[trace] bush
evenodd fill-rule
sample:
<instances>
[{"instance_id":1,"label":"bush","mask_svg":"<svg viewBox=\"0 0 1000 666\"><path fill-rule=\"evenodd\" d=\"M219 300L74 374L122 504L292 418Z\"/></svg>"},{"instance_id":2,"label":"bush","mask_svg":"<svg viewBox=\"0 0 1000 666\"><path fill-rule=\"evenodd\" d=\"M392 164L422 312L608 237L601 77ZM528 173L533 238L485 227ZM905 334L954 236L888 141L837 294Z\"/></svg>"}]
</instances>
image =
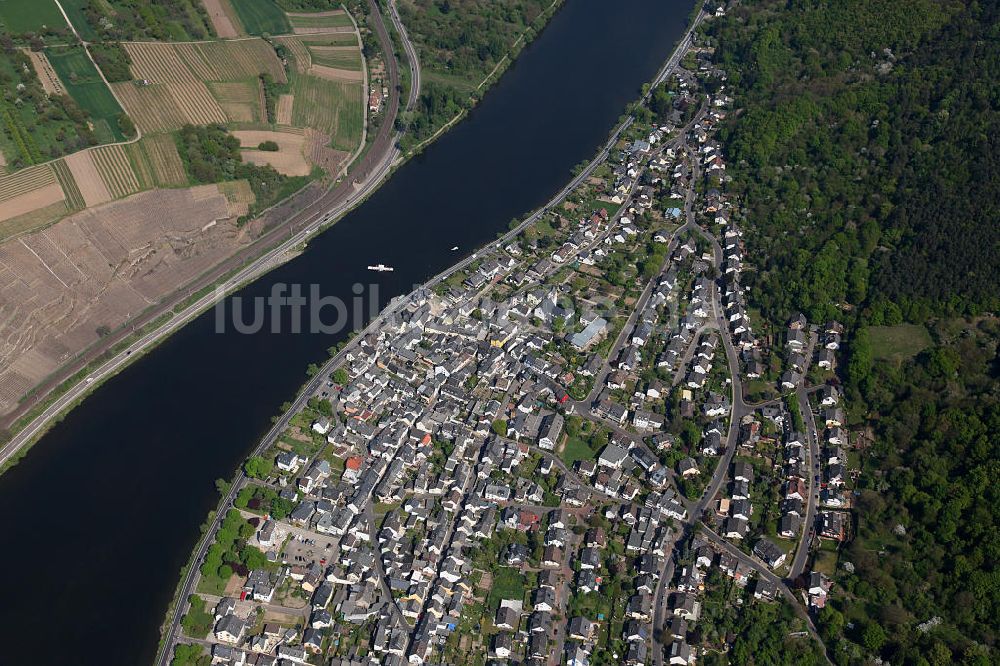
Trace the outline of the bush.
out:
<instances>
[{"instance_id":1,"label":"bush","mask_svg":"<svg viewBox=\"0 0 1000 666\"><path fill-rule=\"evenodd\" d=\"M133 78L130 70L131 58L119 42L106 42L108 43L93 44L89 45L89 52L109 83L129 81Z\"/></svg>"},{"instance_id":2,"label":"bush","mask_svg":"<svg viewBox=\"0 0 1000 666\"><path fill-rule=\"evenodd\" d=\"M117 117L117 122L124 136L130 139L136 136L136 127L127 114L123 113Z\"/></svg>"},{"instance_id":3,"label":"bush","mask_svg":"<svg viewBox=\"0 0 1000 666\"><path fill-rule=\"evenodd\" d=\"M203 638L212 629L214 622L213 614L207 611L205 602L199 595L191 594L188 599L190 606L188 613L182 618L181 623L184 632L189 636L195 638Z\"/></svg>"},{"instance_id":4,"label":"bush","mask_svg":"<svg viewBox=\"0 0 1000 666\"><path fill-rule=\"evenodd\" d=\"M212 183L243 179L248 180L256 198L252 213L260 210L288 196L310 180L312 176L286 177L271 167L244 163L240 154L240 143L224 126L216 125L201 126L185 125L177 134L178 151L191 180L196 183Z\"/></svg>"},{"instance_id":5,"label":"bush","mask_svg":"<svg viewBox=\"0 0 1000 666\"><path fill-rule=\"evenodd\" d=\"M258 149L264 151L277 152L279 149L279 145L274 141L269 140L261 142L258 146Z\"/></svg>"}]
</instances>

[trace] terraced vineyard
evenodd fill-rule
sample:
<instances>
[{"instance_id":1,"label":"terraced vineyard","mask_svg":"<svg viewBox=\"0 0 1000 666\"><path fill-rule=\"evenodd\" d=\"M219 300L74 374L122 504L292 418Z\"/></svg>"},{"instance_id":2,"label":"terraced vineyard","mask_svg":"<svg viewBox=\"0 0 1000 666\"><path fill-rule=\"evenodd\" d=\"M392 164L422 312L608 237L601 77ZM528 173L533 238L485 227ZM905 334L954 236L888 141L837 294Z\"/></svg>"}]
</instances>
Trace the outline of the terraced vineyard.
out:
<instances>
[{"instance_id":1,"label":"terraced vineyard","mask_svg":"<svg viewBox=\"0 0 1000 666\"><path fill-rule=\"evenodd\" d=\"M63 192L50 165L46 164L27 168L9 175L0 175L0 240L16 235L53 221L67 212Z\"/></svg>"},{"instance_id":2,"label":"terraced vineyard","mask_svg":"<svg viewBox=\"0 0 1000 666\"><path fill-rule=\"evenodd\" d=\"M0 175L0 203L4 202L55 182L55 175L48 165L40 165L35 167L26 168L9 175Z\"/></svg>"},{"instance_id":3,"label":"terraced vineyard","mask_svg":"<svg viewBox=\"0 0 1000 666\"><path fill-rule=\"evenodd\" d=\"M120 198L139 191L140 184L124 146L114 145L92 149L92 157L108 190L114 198Z\"/></svg>"},{"instance_id":4,"label":"terraced vineyard","mask_svg":"<svg viewBox=\"0 0 1000 666\"><path fill-rule=\"evenodd\" d=\"M356 25L344 10L286 15L273 0L164 0L151 4L126 0L59 0L76 30L91 47L77 46L70 30L57 34L34 27L45 48L14 34L14 48L0 49L0 80L25 83L0 100L0 249L24 260L6 271L45 299L7 295L21 317L36 321L45 335L5 334L4 340L20 340L13 355L25 370L12 375L10 361L0 362L0 407L10 407L69 358L97 342L102 330L127 325L133 315L211 271L257 238L271 223L243 225L248 219L305 187L322 173L338 176L362 141L367 105L364 61ZM12 19L35 23L40 15L62 16L54 0L0 0L0 32ZM280 0L285 7L315 4L298 0ZM238 37L266 32L279 38Z\"/></svg>"},{"instance_id":5,"label":"terraced vineyard","mask_svg":"<svg viewBox=\"0 0 1000 666\"><path fill-rule=\"evenodd\" d=\"M151 166L155 185L163 187L184 186L187 182L187 177L175 144L173 137L168 135L145 136L140 143L146 158Z\"/></svg>"},{"instance_id":6,"label":"terraced vineyard","mask_svg":"<svg viewBox=\"0 0 1000 666\"><path fill-rule=\"evenodd\" d=\"M287 48L291 55L296 70L300 72L307 72L312 63L311 56L302 38L298 37L281 37L276 40ZM355 36L351 35L352 39Z\"/></svg>"},{"instance_id":7,"label":"terraced vineyard","mask_svg":"<svg viewBox=\"0 0 1000 666\"><path fill-rule=\"evenodd\" d=\"M210 91L228 118L234 122L250 122L261 121L265 119L261 109L261 101L262 95L259 82L244 82L211 82L207 84Z\"/></svg>"},{"instance_id":8,"label":"terraced vineyard","mask_svg":"<svg viewBox=\"0 0 1000 666\"><path fill-rule=\"evenodd\" d=\"M140 82L114 84L115 89L143 132L161 132L177 129L186 123L199 124L261 121L262 117L258 76L268 73L279 85L286 81L284 68L270 45L262 40L253 39L234 41L178 44L160 43L127 43L125 47L133 62L131 71Z\"/></svg>"},{"instance_id":9,"label":"terraced vineyard","mask_svg":"<svg viewBox=\"0 0 1000 666\"><path fill-rule=\"evenodd\" d=\"M129 43L123 44L132 61L130 68L133 75L136 79L144 79L151 83L156 84L171 82L187 82L199 80L180 56L181 50L177 45L166 43L144 43Z\"/></svg>"},{"instance_id":10,"label":"terraced vineyard","mask_svg":"<svg viewBox=\"0 0 1000 666\"><path fill-rule=\"evenodd\" d=\"M206 80L220 81L225 80L236 80L256 76L262 73L270 74L274 80L280 83L285 81L284 68L270 44L262 40L252 40L199 43L194 45L200 56L211 69L212 75L202 77ZM192 54L189 59L185 57L185 62L190 66L194 67L193 63L198 61Z\"/></svg>"},{"instance_id":11,"label":"terraced vineyard","mask_svg":"<svg viewBox=\"0 0 1000 666\"><path fill-rule=\"evenodd\" d=\"M206 84L200 81L173 84L168 88L183 117L192 124L224 123L228 120L220 105L212 95Z\"/></svg>"},{"instance_id":12,"label":"terraced vineyard","mask_svg":"<svg viewBox=\"0 0 1000 666\"><path fill-rule=\"evenodd\" d=\"M64 159L55 161L51 165L55 176L66 198L66 203L68 210L74 211L83 209L86 205L85 200L69 168Z\"/></svg>"}]
</instances>

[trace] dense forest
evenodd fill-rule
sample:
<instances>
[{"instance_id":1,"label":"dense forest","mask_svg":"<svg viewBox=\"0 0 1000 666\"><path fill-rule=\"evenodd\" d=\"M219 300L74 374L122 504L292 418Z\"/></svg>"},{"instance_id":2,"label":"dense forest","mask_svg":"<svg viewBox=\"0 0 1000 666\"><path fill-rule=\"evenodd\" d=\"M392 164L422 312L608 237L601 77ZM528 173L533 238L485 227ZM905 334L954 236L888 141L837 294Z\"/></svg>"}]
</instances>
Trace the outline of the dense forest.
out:
<instances>
[{"instance_id":1,"label":"dense forest","mask_svg":"<svg viewBox=\"0 0 1000 666\"><path fill-rule=\"evenodd\" d=\"M1000 266L1000 233L995 222L1000 211L1000 87L999 3L867 0L742 3L708 29L737 100L739 118L722 133L732 165L732 189L747 207L753 234L747 243L760 271L751 284L767 314L779 320L800 309L813 321L847 317L857 307L865 317L882 317L889 302L897 304L901 317L918 322L937 314L973 314L997 309L996 275Z\"/></svg>"},{"instance_id":2,"label":"dense forest","mask_svg":"<svg viewBox=\"0 0 1000 666\"><path fill-rule=\"evenodd\" d=\"M844 587L819 617L823 637L836 646L839 663L857 663L866 651L878 654L894 663L943 665L954 663L980 664L997 663L1000 591L996 562L1000 554L1000 522L997 511L1000 494L997 434L1000 430L999 354L1000 324L995 317L976 320L941 320L932 329L936 343L907 362L876 361L862 379L864 399L873 415L874 442L867 453L858 486L857 535L844 554L838 582ZM863 346L867 337L860 334L858 346Z\"/></svg>"},{"instance_id":3,"label":"dense forest","mask_svg":"<svg viewBox=\"0 0 1000 666\"><path fill-rule=\"evenodd\" d=\"M551 0L501 0L485 3L474 0L405 0L399 3L399 11L408 31L420 50L421 66L431 71L475 80L476 85L509 50L516 39L551 4Z\"/></svg>"},{"instance_id":4,"label":"dense forest","mask_svg":"<svg viewBox=\"0 0 1000 666\"><path fill-rule=\"evenodd\" d=\"M837 664L862 664L876 656L895 664L997 664L998 608L1000 604L997 459L1000 424L1000 326L992 315L998 308L1000 181L1000 3L920 0L900 4L883 0L749 0L709 24L705 34L737 105L721 134L729 159L727 187L742 209L747 243L749 298L769 321L782 321L798 310L815 322L833 318L848 323L846 359L839 374L846 387L853 428L870 432L872 443L862 453L853 542L840 554L836 591L817 623ZM906 355L875 350L874 331L885 345L885 327L907 321L928 327L931 345Z\"/></svg>"}]
</instances>

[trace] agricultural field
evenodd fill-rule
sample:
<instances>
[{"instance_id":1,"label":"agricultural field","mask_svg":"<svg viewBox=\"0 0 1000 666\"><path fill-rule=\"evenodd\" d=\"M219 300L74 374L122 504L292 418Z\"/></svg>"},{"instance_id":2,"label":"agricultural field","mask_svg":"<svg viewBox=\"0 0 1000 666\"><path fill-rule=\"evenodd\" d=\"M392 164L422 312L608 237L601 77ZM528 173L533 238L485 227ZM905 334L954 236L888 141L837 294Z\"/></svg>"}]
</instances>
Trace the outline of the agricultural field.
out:
<instances>
[{"instance_id":1,"label":"agricultural field","mask_svg":"<svg viewBox=\"0 0 1000 666\"><path fill-rule=\"evenodd\" d=\"M53 221L66 212L65 196L53 170L50 165L40 165L0 177L0 241Z\"/></svg>"},{"instance_id":2,"label":"agricultural field","mask_svg":"<svg viewBox=\"0 0 1000 666\"><path fill-rule=\"evenodd\" d=\"M288 19L295 34L308 34L320 32L329 32L339 29L350 31L354 31L354 25L349 15L343 9L324 12L312 13L288 13Z\"/></svg>"},{"instance_id":3,"label":"agricultural field","mask_svg":"<svg viewBox=\"0 0 1000 666\"><path fill-rule=\"evenodd\" d=\"M121 108L82 47L53 47L46 50L46 56L59 77L67 92L80 107L89 114L94 127L94 133L99 143L122 141L127 138L120 127L119 118L123 112Z\"/></svg>"},{"instance_id":4,"label":"agricultural field","mask_svg":"<svg viewBox=\"0 0 1000 666\"><path fill-rule=\"evenodd\" d=\"M328 67L362 72L362 56L356 41L352 44L342 44L330 39L325 35L319 38L315 36L302 39L309 53L312 64ZM352 41L355 35L350 34Z\"/></svg>"},{"instance_id":5,"label":"agricultural field","mask_svg":"<svg viewBox=\"0 0 1000 666\"><path fill-rule=\"evenodd\" d=\"M341 10L289 17L272 0L187 0L138 6L131 0L62 0L70 20L85 40L98 43L91 52L101 62L99 72L82 47L48 45L42 53L0 52L0 88L18 89L17 98L0 98L0 266L0 338L18 341L0 350L0 413L7 410L30 389L99 337L98 330L113 329L252 241L256 231L246 218L306 185L323 170L336 174L360 144L365 122L364 67L358 35L348 13ZM263 39L199 41L214 34L263 34L283 34L281 56ZM27 6L27 0L0 0L0 23L13 6ZM32 0L31 6L39 16L54 0ZM142 138L129 141L126 135L138 127ZM288 71L280 58L287 54L291 62Z\"/></svg>"},{"instance_id":6,"label":"agricultural field","mask_svg":"<svg viewBox=\"0 0 1000 666\"><path fill-rule=\"evenodd\" d=\"M360 52L356 48L348 47L321 47L310 47L313 63L330 68L360 72L362 71L362 61Z\"/></svg>"},{"instance_id":7,"label":"agricultural field","mask_svg":"<svg viewBox=\"0 0 1000 666\"><path fill-rule=\"evenodd\" d=\"M25 49L24 54L30 59L31 63L42 89L49 95L62 95L66 94L66 90L52 66L43 52L38 52Z\"/></svg>"},{"instance_id":8,"label":"agricultural field","mask_svg":"<svg viewBox=\"0 0 1000 666\"><path fill-rule=\"evenodd\" d=\"M188 180L172 136L162 134L144 137L138 142L97 147L80 151L48 164L28 168L0 178L0 240L9 236L30 231L49 224L70 213L100 205L146 189L185 186Z\"/></svg>"},{"instance_id":9,"label":"agricultural field","mask_svg":"<svg viewBox=\"0 0 1000 666\"><path fill-rule=\"evenodd\" d=\"M90 151L95 165L106 187L113 198L121 198L140 191L140 183L133 169L129 155L124 146L117 145L94 148Z\"/></svg>"},{"instance_id":10,"label":"agricultural field","mask_svg":"<svg viewBox=\"0 0 1000 666\"><path fill-rule=\"evenodd\" d=\"M240 141L241 155L244 161L260 165L270 165L280 173L291 176L305 176L310 173L311 167L305 156L306 144L305 132L301 130L275 131L247 130L238 130L231 133ZM275 151L261 150L257 147L264 142L274 142L279 148Z\"/></svg>"},{"instance_id":11,"label":"agricultural field","mask_svg":"<svg viewBox=\"0 0 1000 666\"><path fill-rule=\"evenodd\" d=\"M84 207L92 207L110 201L112 196L106 185L94 160L92 151L86 150L70 155L59 162L69 172L69 176L73 181L80 197L83 201Z\"/></svg>"},{"instance_id":12,"label":"agricultural field","mask_svg":"<svg viewBox=\"0 0 1000 666\"><path fill-rule=\"evenodd\" d=\"M286 82L284 68L271 47L262 40L252 39L238 41L176 44L156 43L126 43L125 47L132 61L131 70L138 81L113 84L114 89L144 134L176 130L185 124L198 124L263 121L260 75L267 74L280 84Z\"/></svg>"},{"instance_id":13,"label":"agricultural field","mask_svg":"<svg viewBox=\"0 0 1000 666\"><path fill-rule=\"evenodd\" d=\"M168 135L145 136L140 142L129 146L136 146L136 152L132 156L133 164L143 164L143 172L148 174L150 186L161 187L174 187L187 185L187 177L173 137Z\"/></svg>"},{"instance_id":14,"label":"agricultural field","mask_svg":"<svg viewBox=\"0 0 1000 666\"><path fill-rule=\"evenodd\" d=\"M74 212L83 209L86 205L85 199L65 159L62 159L49 163L64 194L66 201L67 212ZM86 151L82 151L76 154L86 154Z\"/></svg>"},{"instance_id":15,"label":"agricultural field","mask_svg":"<svg viewBox=\"0 0 1000 666\"><path fill-rule=\"evenodd\" d=\"M211 82L207 84L212 95L218 102L226 116L233 122L249 122L266 121L266 109L262 108L263 95L259 81L241 81L239 82Z\"/></svg>"},{"instance_id":16,"label":"agricultural field","mask_svg":"<svg viewBox=\"0 0 1000 666\"><path fill-rule=\"evenodd\" d=\"M231 217L238 218L247 215L256 199L249 182L242 178L241 180L229 181L217 184L219 191L226 197L229 213Z\"/></svg>"},{"instance_id":17,"label":"agricultural field","mask_svg":"<svg viewBox=\"0 0 1000 666\"><path fill-rule=\"evenodd\" d=\"M237 17L247 34L252 35L269 34L273 35L291 32L291 26L285 13L271 0L230 0L231 5Z\"/></svg>"},{"instance_id":18,"label":"agricultural field","mask_svg":"<svg viewBox=\"0 0 1000 666\"><path fill-rule=\"evenodd\" d=\"M131 70L136 79L145 79L152 83L198 81L228 81L254 78L264 73L270 74L277 82L285 82L284 69L270 45L259 38L235 41L172 44L164 43L126 43L125 47L132 60Z\"/></svg>"},{"instance_id":19,"label":"agricultural field","mask_svg":"<svg viewBox=\"0 0 1000 666\"><path fill-rule=\"evenodd\" d=\"M217 36L224 39L237 37L243 34L242 27L240 22L229 0L202 0L202 3L208 15Z\"/></svg>"},{"instance_id":20,"label":"agricultural field","mask_svg":"<svg viewBox=\"0 0 1000 666\"><path fill-rule=\"evenodd\" d=\"M36 33L43 32L46 28L56 30L68 27L54 0L0 0L0 29L15 35L31 32Z\"/></svg>"},{"instance_id":21,"label":"agricultural field","mask_svg":"<svg viewBox=\"0 0 1000 666\"><path fill-rule=\"evenodd\" d=\"M90 23L83 9L90 5L90 0L61 0L60 3L67 16L81 38L89 42L94 42L99 41L101 37Z\"/></svg>"},{"instance_id":22,"label":"agricultural field","mask_svg":"<svg viewBox=\"0 0 1000 666\"><path fill-rule=\"evenodd\" d=\"M330 136L334 150L352 152L359 144L363 131L366 110L362 100L364 75L361 53L355 32L345 33L315 34L280 37L278 41L284 47L293 66L290 75L289 91L291 99L279 99L279 122L301 127L311 127ZM289 118L287 105L292 106Z\"/></svg>"},{"instance_id":23,"label":"agricultural field","mask_svg":"<svg viewBox=\"0 0 1000 666\"><path fill-rule=\"evenodd\" d=\"M292 113L294 101L294 96L291 94L280 94L276 104L275 122L279 125L290 125L292 121Z\"/></svg>"},{"instance_id":24,"label":"agricultural field","mask_svg":"<svg viewBox=\"0 0 1000 666\"><path fill-rule=\"evenodd\" d=\"M331 136L333 148L351 151L359 144L363 129L365 112L362 103L362 87L359 83L321 79L315 76L299 74L295 76L291 86L294 98L292 112L292 124L296 126L311 127Z\"/></svg>"}]
</instances>

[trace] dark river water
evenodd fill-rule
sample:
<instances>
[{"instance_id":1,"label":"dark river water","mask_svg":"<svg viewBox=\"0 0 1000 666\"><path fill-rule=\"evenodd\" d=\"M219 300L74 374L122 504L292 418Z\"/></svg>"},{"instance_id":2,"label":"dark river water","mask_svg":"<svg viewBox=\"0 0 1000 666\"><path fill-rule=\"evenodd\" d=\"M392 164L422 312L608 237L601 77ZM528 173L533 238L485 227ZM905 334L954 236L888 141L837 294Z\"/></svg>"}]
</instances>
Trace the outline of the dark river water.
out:
<instances>
[{"instance_id":1,"label":"dark river water","mask_svg":"<svg viewBox=\"0 0 1000 666\"><path fill-rule=\"evenodd\" d=\"M304 381L307 364L321 361L342 335L277 333L216 333L215 313L209 311L97 391L45 436L16 467L0 477L0 505L3 509L0 623L0 665L137 665L153 661L160 625L183 566L199 535L198 527L218 500L213 480L229 477L267 429L271 418ZM471 115L399 172L367 202L315 240L302 255L242 290L243 299L268 295L274 283L318 285L322 294L351 298L354 284L378 282L382 303L435 274L507 228L508 223L548 200L570 177L570 168L593 154L642 84L653 76L683 32L691 6L689 0L569 0ZM396 267L393 273L371 273L365 266L382 262Z\"/></svg>"}]
</instances>

